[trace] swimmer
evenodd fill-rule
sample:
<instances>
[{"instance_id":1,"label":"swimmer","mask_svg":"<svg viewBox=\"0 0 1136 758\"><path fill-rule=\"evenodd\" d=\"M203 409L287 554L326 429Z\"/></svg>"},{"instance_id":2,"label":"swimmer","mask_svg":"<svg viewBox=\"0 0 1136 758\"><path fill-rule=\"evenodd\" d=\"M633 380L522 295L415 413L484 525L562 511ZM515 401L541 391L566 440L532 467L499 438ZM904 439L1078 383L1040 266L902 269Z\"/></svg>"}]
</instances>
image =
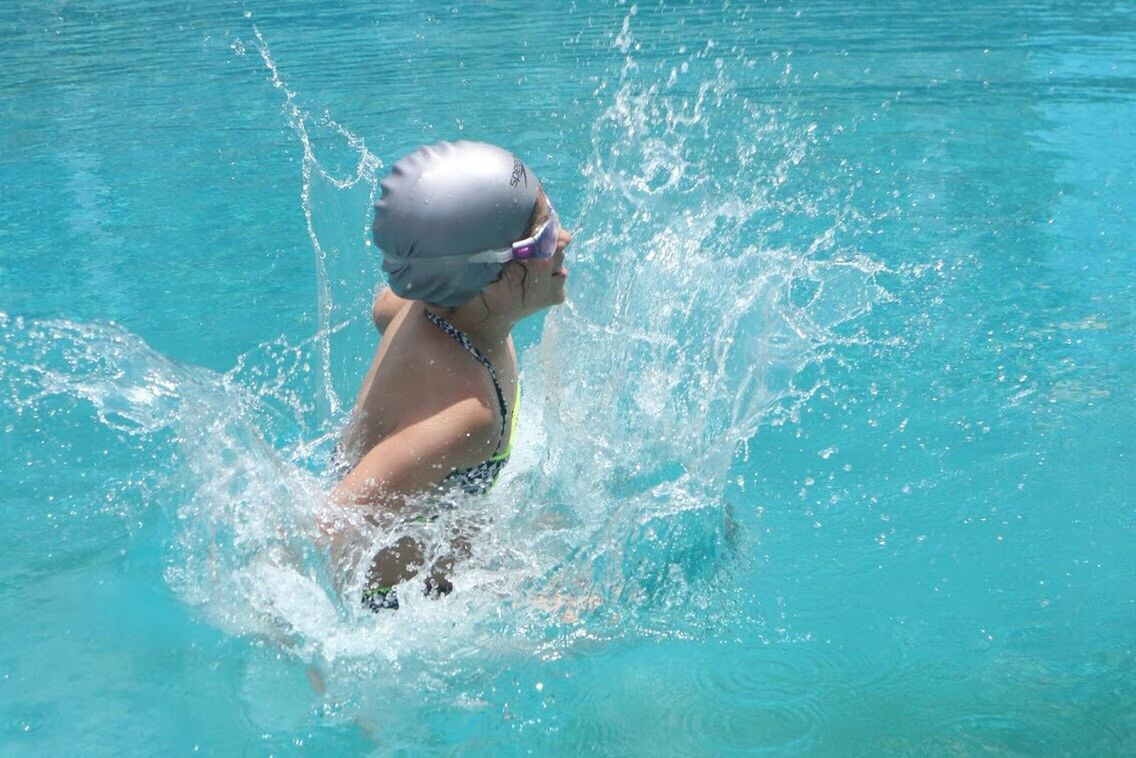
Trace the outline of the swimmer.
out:
<instances>
[{"instance_id":1,"label":"swimmer","mask_svg":"<svg viewBox=\"0 0 1136 758\"><path fill-rule=\"evenodd\" d=\"M488 491L509 458L520 392L517 357L511 334L519 320L565 300L567 275L563 255L571 240L536 176L523 162L504 149L484 143L461 141L424 146L398 161L382 183L372 231L390 284L375 299L371 315L382 337L336 451L341 477L331 498L338 508L359 510L371 523L388 524L408 517L407 506L428 494L459 490L475 495ZM423 566L422 548L407 536L373 559L363 600L371 609L398 608L395 586L414 577ZM448 592L447 560L433 566L427 592Z\"/></svg>"}]
</instances>

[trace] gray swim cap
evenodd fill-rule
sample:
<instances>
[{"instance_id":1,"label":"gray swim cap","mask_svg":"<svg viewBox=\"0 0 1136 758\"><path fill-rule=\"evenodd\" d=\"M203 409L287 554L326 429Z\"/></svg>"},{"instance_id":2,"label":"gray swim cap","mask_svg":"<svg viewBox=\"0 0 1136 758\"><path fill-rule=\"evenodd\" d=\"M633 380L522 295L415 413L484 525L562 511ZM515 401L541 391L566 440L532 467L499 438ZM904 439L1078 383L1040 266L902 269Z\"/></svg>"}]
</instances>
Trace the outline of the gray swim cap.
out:
<instances>
[{"instance_id":1,"label":"gray swim cap","mask_svg":"<svg viewBox=\"0 0 1136 758\"><path fill-rule=\"evenodd\" d=\"M525 238L540 182L522 161L500 147L478 142L460 141L423 146L395 163L390 174L383 180L381 197L375 206L374 241L383 252L383 269L388 275L391 288L400 297L421 300L443 307L454 307L467 301L498 277L502 263L469 263L468 256L488 250L507 248L515 241Z\"/></svg>"}]
</instances>

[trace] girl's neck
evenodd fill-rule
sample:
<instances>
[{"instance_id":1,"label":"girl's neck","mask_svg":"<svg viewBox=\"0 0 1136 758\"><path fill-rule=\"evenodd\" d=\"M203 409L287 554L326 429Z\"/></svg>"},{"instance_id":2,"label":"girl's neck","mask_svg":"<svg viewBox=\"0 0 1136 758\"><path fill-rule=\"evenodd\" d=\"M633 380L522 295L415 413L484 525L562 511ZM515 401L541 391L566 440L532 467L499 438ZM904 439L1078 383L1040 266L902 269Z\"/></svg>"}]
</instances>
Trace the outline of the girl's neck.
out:
<instances>
[{"instance_id":1,"label":"girl's neck","mask_svg":"<svg viewBox=\"0 0 1136 758\"><path fill-rule=\"evenodd\" d=\"M427 305L426 309L443 318L463 333L483 352L490 353L507 347L512 329L516 323L516 319L489 312L478 297L449 311Z\"/></svg>"}]
</instances>

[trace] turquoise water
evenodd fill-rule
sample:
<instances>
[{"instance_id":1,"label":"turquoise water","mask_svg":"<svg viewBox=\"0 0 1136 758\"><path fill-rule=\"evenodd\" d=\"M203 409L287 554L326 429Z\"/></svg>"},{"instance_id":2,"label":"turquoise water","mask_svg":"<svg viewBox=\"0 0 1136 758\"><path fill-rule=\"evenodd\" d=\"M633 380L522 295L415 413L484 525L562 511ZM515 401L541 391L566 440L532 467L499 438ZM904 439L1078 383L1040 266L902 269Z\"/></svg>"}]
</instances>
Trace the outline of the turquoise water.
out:
<instances>
[{"instance_id":1,"label":"turquoise water","mask_svg":"<svg viewBox=\"0 0 1136 758\"><path fill-rule=\"evenodd\" d=\"M1128 3L949 4L909 1L881 10L834 2L606 5L295 3L9 3L0 8L0 446L0 753L582 752L631 753L1130 753L1136 751L1136 479L1133 475L1136 311L1136 14ZM427 536L476 523L479 537L450 597L378 617L363 612L329 572L306 534L327 484L322 465L376 340L366 310L381 271L366 236L376 176L418 143L457 136L500 142L527 158L574 232L569 305L522 325L517 334L525 385L517 451L501 485Z\"/></svg>"}]
</instances>

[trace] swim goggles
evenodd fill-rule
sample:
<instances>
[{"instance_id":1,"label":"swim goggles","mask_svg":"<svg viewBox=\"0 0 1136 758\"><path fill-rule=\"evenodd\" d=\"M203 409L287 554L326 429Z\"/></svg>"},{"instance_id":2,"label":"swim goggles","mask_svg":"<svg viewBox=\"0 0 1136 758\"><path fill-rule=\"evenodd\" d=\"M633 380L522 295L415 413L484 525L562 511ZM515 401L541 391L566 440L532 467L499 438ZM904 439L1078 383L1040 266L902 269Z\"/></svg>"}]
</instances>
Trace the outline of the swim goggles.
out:
<instances>
[{"instance_id":1,"label":"swim goggles","mask_svg":"<svg viewBox=\"0 0 1136 758\"><path fill-rule=\"evenodd\" d=\"M537 260L551 258L556 252L560 231L560 221L554 208L549 202L549 218L535 232L531 237L515 242L508 248L489 250L474 254L465 259L471 263L504 263L514 260Z\"/></svg>"}]
</instances>

